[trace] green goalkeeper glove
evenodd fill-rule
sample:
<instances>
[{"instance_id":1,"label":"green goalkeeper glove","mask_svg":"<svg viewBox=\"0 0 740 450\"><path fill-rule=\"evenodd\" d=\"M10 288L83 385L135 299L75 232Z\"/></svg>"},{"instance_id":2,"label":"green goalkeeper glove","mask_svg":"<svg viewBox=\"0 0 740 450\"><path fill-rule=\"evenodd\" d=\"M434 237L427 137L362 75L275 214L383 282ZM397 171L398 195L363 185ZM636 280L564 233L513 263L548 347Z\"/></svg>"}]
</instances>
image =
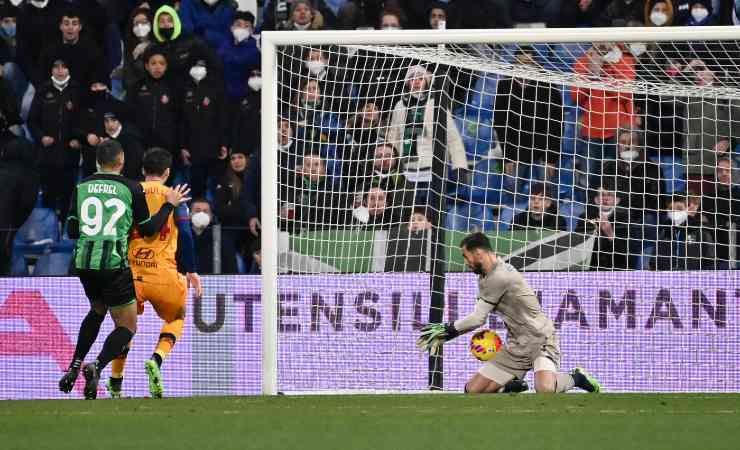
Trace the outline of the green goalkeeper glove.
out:
<instances>
[{"instance_id":1,"label":"green goalkeeper glove","mask_svg":"<svg viewBox=\"0 0 740 450\"><path fill-rule=\"evenodd\" d=\"M439 345L457 336L459 333L454 327L452 323L445 324L439 323L425 324L421 329L421 334L415 343L420 350L425 352L436 353Z\"/></svg>"}]
</instances>

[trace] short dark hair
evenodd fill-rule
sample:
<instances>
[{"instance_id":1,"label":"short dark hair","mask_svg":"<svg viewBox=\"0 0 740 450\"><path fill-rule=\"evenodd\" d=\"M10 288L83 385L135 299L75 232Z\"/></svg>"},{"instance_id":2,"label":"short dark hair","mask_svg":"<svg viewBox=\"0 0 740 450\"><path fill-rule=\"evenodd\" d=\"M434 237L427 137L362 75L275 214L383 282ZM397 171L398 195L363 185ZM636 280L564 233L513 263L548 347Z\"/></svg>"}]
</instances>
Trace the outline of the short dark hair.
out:
<instances>
[{"instance_id":1,"label":"short dark hair","mask_svg":"<svg viewBox=\"0 0 740 450\"><path fill-rule=\"evenodd\" d=\"M116 139L110 139L112 140L107 140L99 144L96 148L96 161L101 166L107 166L109 167L114 165L118 162L119 156L124 153L123 147L121 145Z\"/></svg>"},{"instance_id":2,"label":"short dark hair","mask_svg":"<svg viewBox=\"0 0 740 450\"><path fill-rule=\"evenodd\" d=\"M480 232L476 232L468 235L460 242L460 248L465 250L472 251L478 249L482 249L488 251L492 251L492 247L489 239L484 233Z\"/></svg>"},{"instance_id":3,"label":"short dark hair","mask_svg":"<svg viewBox=\"0 0 740 450\"><path fill-rule=\"evenodd\" d=\"M153 147L145 152L143 159L143 170L146 175L162 176L167 169L171 168L173 160L172 156L169 151L158 147Z\"/></svg>"},{"instance_id":4,"label":"short dark hair","mask_svg":"<svg viewBox=\"0 0 740 450\"><path fill-rule=\"evenodd\" d=\"M149 64L151 58L156 55L161 55L165 60L169 64L168 58L164 48L158 45L149 45L145 51L143 56L143 60L145 64Z\"/></svg>"}]
</instances>

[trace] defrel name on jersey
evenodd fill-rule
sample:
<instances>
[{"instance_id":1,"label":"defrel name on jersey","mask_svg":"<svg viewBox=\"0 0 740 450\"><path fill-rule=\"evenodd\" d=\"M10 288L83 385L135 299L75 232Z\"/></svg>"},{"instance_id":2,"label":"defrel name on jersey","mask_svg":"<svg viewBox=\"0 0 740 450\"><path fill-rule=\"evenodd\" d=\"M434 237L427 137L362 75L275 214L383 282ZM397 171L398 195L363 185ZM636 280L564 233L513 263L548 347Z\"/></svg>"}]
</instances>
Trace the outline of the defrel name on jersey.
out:
<instances>
[{"instance_id":1,"label":"defrel name on jersey","mask_svg":"<svg viewBox=\"0 0 740 450\"><path fill-rule=\"evenodd\" d=\"M112 185L104 184L89 184L88 187L88 193L93 194L106 194L117 195L116 186Z\"/></svg>"}]
</instances>

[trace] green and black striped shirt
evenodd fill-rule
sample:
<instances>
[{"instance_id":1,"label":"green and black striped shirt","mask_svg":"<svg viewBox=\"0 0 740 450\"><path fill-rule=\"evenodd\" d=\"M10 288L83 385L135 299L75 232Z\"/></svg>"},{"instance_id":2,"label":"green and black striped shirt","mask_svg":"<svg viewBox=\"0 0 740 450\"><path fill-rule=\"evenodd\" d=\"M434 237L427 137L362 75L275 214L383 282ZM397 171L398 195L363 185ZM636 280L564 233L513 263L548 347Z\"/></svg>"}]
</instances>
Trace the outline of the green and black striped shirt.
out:
<instances>
[{"instance_id":1,"label":"green and black striped shirt","mask_svg":"<svg viewBox=\"0 0 740 450\"><path fill-rule=\"evenodd\" d=\"M79 236L76 244L74 261L77 269L99 270L122 269L128 267L128 240L131 229L134 224L142 226L151 220L141 184L116 174L99 172L82 181L75 189L71 211L68 221L70 230L75 228ZM70 231L70 235L77 234Z\"/></svg>"}]
</instances>

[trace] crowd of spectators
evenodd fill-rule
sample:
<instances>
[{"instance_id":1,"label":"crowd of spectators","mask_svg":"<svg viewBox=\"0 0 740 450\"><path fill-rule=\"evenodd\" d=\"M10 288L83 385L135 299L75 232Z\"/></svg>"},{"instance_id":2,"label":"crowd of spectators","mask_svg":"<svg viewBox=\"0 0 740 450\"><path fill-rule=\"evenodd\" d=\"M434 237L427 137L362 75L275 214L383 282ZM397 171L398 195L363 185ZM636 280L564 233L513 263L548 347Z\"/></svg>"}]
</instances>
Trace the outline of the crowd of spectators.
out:
<instances>
[{"instance_id":1,"label":"crowd of spectators","mask_svg":"<svg viewBox=\"0 0 740 450\"><path fill-rule=\"evenodd\" d=\"M511 76L498 76L486 115L482 106L474 120L491 125L490 149L498 151L494 165L469 148L465 116L488 75L360 49L296 46L280 49L279 102L278 133L280 228L293 233L320 228L385 229L415 234L429 227L430 186L442 193L442 210L450 216L477 202L481 228L490 230L486 217L492 217L500 230L550 229L597 235L591 265L595 269L650 268L664 270L732 268L739 194L734 176L740 141L740 101L704 97L662 96L558 85ZM174 181L192 185L192 220L201 273L211 273L217 260L223 273L259 271L261 78L259 33L263 30L416 29L467 28L730 25L739 23L737 2L726 0L265 0L257 17L229 0L116 0L0 0L0 173L7 188L0 197L0 273L8 273L14 235L34 205L54 211L62 228L76 182L95 171L95 146L108 139L120 140L125 150L124 176L141 180L141 157L147 148L164 147L175 157ZM720 58L722 47L647 43L600 42L573 56L567 70L580 78L694 84L701 87L721 84L740 73ZM522 45L511 55L518 66L541 66L549 56L536 46ZM447 164L445 185L433 186L435 142L445 147ZM452 79L450 108L442 108L442 97L430 94L440 74ZM214 239L220 240L221 258L214 258Z\"/></svg>"}]
</instances>

